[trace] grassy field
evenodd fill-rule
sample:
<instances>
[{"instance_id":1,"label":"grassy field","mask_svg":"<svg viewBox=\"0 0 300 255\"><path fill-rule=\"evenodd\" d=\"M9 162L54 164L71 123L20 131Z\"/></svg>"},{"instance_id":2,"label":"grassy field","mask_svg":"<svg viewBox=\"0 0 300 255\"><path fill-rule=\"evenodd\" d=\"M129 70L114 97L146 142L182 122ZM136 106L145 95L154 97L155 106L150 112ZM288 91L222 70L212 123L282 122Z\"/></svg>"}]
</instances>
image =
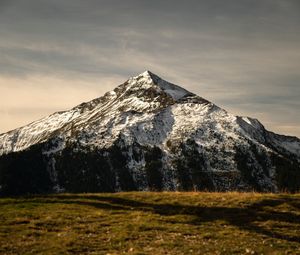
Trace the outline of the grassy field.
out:
<instances>
[{"instance_id":1,"label":"grassy field","mask_svg":"<svg viewBox=\"0 0 300 255\"><path fill-rule=\"evenodd\" d=\"M168 193L131 192L111 194L70 194L0 199L0 254L172 254L300 254L300 195L280 194L234 193Z\"/></svg>"}]
</instances>

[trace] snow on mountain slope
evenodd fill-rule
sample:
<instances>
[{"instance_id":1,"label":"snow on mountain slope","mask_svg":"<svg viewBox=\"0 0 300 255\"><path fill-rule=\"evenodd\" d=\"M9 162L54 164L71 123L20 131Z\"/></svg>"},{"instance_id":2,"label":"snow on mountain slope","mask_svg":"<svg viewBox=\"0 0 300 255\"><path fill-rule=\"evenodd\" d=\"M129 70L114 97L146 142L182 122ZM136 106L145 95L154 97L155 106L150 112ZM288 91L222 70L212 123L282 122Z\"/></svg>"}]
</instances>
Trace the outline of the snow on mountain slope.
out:
<instances>
[{"instance_id":1,"label":"snow on mountain slope","mask_svg":"<svg viewBox=\"0 0 300 255\"><path fill-rule=\"evenodd\" d=\"M7 155L11 152L28 151L35 145L42 145L41 153L46 157L43 162L48 162L46 167L57 190L75 190L69 187L71 177L64 172L71 160L75 164L71 170L78 169L80 175L98 168L93 163L101 159L101 165L107 166L98 175L97 191L135 190L164 189L162 190L191 189L233 190L237 189L248 190L275 191L287 184L282 171L286 167L296 174L300 161L300 142L298 138L278 135L266 130L258 120L247 117L234 116L212 103L178 86L164 80L149 71L145 72L128 80L103 96L86 103L82 103L68 111L56 113L18 129L0 135L0 155ZM98 154L95 159L78 160L75 156L86 157L88 151L91 155ZM63 174L62 180L69 180L60 184L58 176ZM298 186L293 184L290 189L295 190ZM283 181L278 182L277 178L284 178ZM118 165L119 161L124 163Z\"/></svg>"},{"instance_id":2,"label":"snow on mountain slope","mask_svg":"<svg viewBox=\"0 0 300 255\"><path fill-rule=\"evenodd\" d=\"M59 134L72 137L72 133L78 133L82 144L88 145L103 146L111 144L122 131L126 134L132 133L139 142L146 144L162 144L168 139L176 140L187 137L196 130L202 133L202 142L206 144L211 142L205 140L204 133L214 128L223 135L236 138L240 135L246 136L250 139L263 143L265 142L264 134L265 130L262 124L257 120L247 117L235 117L211 103L178 86L163 80L149 71L145 72L139 75L131 78L126 82L104 96L82 104L68 111L56 113L18 129L0 135L0 155L15 151L23 150L34 144L43 142L54 135ZM298 139L294 140L280 138L273 136L272 138L277 147L281 147L296 155L300 156L300 144ZM156 112L164 108L160 115ZM157 126L153 125L153 120L157 122Z\"/></svg>"},{"instance_id":3,"label":"snow on mountain slope","mask_svg":"<svg viewBox=\"0 0 300 255\"><path fill-rule=\"evenodd\" d=\"M23 150L29 147L34 144L44 142L53 132L61 127L75 118L79 116L80 112L76 110L72 110L64 112L58 112L51 115L40 120L34 122L28 125L12 131L0 135L0 155L12 152Z\"/></svg>"},{"instance_id":4,"label":"snow on mountain slope","mask_svg":"<svg viewBox=\"0 0 300 255\"><path fill-rule=\"evenodd\" d=\"M291 154L298 155L296 156L300 157L300 141L297 137L293 137L280 135L270 132L269 131L269 135L272 145L281 151L287 151Z\"/></svg>"},{"instance_id":5,"label":"snow on mountain slope","mask_svg":"<svg viewBox=\"0 0 300 255\"><path fill-rule=\"evenodd\" d=\"M42 142L51 137L54 132L60 129L69 131L73 128L78 128L78 130L82 130L88 126L98 125L91 131L95 131L94 135L101 133L101 129L97 128L100 120L104 127L111 127L110 131L113 135L121 128L124 123L113 129L114 124L119 121L123 122L124 116L120 116L115 120L111 117L119 113L128 111L145 112L149 112L154 111L170 103L172 103L190 93L182 88L162 80L158 77L146 70L145 72L137 76L131 78L124 84L118 87L113 91L107 93L102 97L87 103L82 104L74 108L69 111L56 113L42 119L34 122L24 127L0 135L0 155L6 153L23 150L34 144ZM160 101L160 95L164 95L164 101ZM126 119L129 120L131 116L127 115ZM154 84L153 78L158 82ZM146 90L148 95L143 95ZM143 119L146 116L139 116Z\"/></svg>"}]
</instances>

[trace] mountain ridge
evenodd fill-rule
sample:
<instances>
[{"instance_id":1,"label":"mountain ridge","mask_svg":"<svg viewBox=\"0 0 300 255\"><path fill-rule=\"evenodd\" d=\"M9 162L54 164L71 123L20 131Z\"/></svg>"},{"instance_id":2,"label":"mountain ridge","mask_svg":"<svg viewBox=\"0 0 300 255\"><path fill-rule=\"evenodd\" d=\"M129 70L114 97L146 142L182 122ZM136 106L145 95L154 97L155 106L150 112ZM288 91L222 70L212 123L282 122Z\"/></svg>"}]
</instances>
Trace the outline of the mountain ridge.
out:
<instances>
[{"instance_id":1,"label":"mountain ridge","mask_svg":"<svg viewBox=\"0 0 300 255\"><path fill-rule=\"evenodd\" d=\"M124 83L100 97L78 105L67 111L55 113L18 129L0 135L0 188L0 194L13 187L4 188L6 177L1 179L1 172L10 177L10 171L14 168L21 172L25 154L32 155L32 160L40 157L40 165L34 172L42 173L48 184L47 191L85 192L133 190L216 190L220 191L237 190L277 191L284 189L294 191L300 188L300 140L294 137L278 135L269 131L256 119L248 117L234 116L211 102L174 84L167 82L149 71L130 78ZM29 176L34 177L28 165ZM99 166L95 162L104 165Z\"/></svg>"}]
</instances>

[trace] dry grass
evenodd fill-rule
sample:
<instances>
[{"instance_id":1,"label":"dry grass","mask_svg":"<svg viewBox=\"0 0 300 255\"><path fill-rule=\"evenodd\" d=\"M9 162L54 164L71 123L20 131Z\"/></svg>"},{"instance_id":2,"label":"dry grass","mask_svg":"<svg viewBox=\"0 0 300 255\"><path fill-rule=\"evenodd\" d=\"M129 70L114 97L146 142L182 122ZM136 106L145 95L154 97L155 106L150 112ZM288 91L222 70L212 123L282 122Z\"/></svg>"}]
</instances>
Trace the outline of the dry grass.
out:
<instances>
[{"instance_id":1,"label":"dry grass","mask_svg":"<svg viewBox=\"0 0 300 255\"><path fill-rule=\"evenodd\" d=\"M111 194L71 194L10 198L0 198L0 254L300 254L300 195L280 194L234 193L168 193L131 192Z\"/></svg>"}]
</instances>

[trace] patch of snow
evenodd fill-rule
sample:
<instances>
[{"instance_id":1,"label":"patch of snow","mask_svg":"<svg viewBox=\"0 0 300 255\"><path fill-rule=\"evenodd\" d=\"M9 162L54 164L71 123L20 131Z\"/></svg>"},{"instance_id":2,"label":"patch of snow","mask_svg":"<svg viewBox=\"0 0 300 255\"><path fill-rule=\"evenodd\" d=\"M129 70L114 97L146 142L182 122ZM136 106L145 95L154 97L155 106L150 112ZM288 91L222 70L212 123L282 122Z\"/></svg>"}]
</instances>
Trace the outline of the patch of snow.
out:
<instances>
[{"instance_id":1,"label":"patch of snow","mask_svg":"<svg viewBox=\"0 0 300 255\"><path fill-rule=\"evenodd\" d=\"M140 180L146 163L143 157L138 160L134 159L131 146L136 143L142 146L158 146L163 152L163 161L165 184L165 188L171 190L176 188L176 179L172 171L175 154L171 151L173 145L187 144L187 139L194 140L198 151L206 159L207 171L217 174L228 173L237 174L236 147L242 148L245 152L249 150L250 144L254 144L262 151L267 152L271 151L264 139L265 129L259 121L248 117L236 117L206 100L202 100L186 90L163 80L151 72L147 71L139 75L131 78L113 91L106 93L103 97L74 108L66 112L56 113L19 129L0 135L0 154L21 150L31 146L58 137L62 138L54 146L42 153L50 158L65 147L66 142L74 143L91 148L107 149L121 138L125 147L129 149L125 152L128 159L127 166L135 180ZM280 139L275 137L272 141L276 146L280 146L295 154L300 156L300 143L295 140ZM271 185L275 170L270 168L270 177L261 180L264 185ZM256 171L262 171L261 167L255 161L255 156L249 153L252 161L255 166ZM52 174L55 179L55 161L52 161ZM116 180L118 189L120 189L118 174ZM141 187L146 190L147 185L143 183ZM62 190L57 185L57 191Z\"/></svg>"},{"instance_id":2,"label":"patch of snow","mask_svg":"<svg viewBox=\"0 0 300 255\"><path fill-rule=\"evenodd\" d=\"M252 125L252 124L249 118L247 117L242 117L243 120L250 125Z\"/></svg>"},{"instance_id":3,"label":"patch of snow","mask_svg":"<svg viewBox=\"0 0 300 255\"><path fill-rule=\"evenodd\" d=\"M58 112L51 115L42 119L36 121L28 125L12 131L0 135L0 155L11 152L23 150L34 144L44 142L49 136L53 132L58 129L62 127L67 123L71 121L80 116L80 112L77 110L72 110L70 111L62 112Z\"/></svg>"},{"instance_id":4,"label":"patch of snow","mask_svg":"<svg viewBox=\"0 0 300 255\"><path fill-rule=\"evenodd\" d=\"M188 94L192 94L190 92L174 84L168 82L153 74L149 71L145 71L139 75L131 78L130 77L129 82L133 85L139 83L151 85L155 84L156 85L175 100L177 100L183 97Z\"/></svg>"}]
</instances>

